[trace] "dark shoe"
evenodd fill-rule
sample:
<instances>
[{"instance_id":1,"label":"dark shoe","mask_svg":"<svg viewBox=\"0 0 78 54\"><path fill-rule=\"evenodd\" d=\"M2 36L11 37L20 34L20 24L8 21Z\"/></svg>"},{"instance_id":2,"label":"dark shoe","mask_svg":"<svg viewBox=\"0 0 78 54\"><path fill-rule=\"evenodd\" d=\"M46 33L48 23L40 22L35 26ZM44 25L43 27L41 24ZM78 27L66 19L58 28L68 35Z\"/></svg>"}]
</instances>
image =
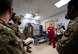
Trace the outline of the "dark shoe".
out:
<instances>
[{"instance_id":1,"label":"dark shoe","mask_svg":"<svg viewBox=\"0 0 78 54\"><path fill-rule=\"evenodd\" d=\"M56 46L53 46L53 48L56 48Z\"/></svg>"},{"instance_id":2,"label":"dark shoe","mask_svg":"<svg viewBox=\"0 0 78 54\"><path fill-rule=\"evenodd\" d=\"M29 53L33 52L31 50L27 50L28 54Z\"/></svg>"},{"instance_id":3,"label":"dark shoe","mask_svg":"<svg viewBox=\"0 0 78 54\"><path fill-rule=\"evenodd\" d=\"M32 48L30 47L29 47L30 49Z\"/></svg>"},{"instance_id":4,"label":"dark shoe","mask_svg":"<svg viewBox=\"0 0 78 54\"><path fill-rule=\"evenodd\" d=\"M57 48L55 47L54 47L52 48Z\"/></svg>"},{"instance_id":5,"label":"dark shoe","mask_svg":"<svg viewBox=\"0 0 78 54\"><path fill-rule=\"evenodd\" d=\"M51 43L48 44L51 45Z\"/></svg>"}]
</instances>

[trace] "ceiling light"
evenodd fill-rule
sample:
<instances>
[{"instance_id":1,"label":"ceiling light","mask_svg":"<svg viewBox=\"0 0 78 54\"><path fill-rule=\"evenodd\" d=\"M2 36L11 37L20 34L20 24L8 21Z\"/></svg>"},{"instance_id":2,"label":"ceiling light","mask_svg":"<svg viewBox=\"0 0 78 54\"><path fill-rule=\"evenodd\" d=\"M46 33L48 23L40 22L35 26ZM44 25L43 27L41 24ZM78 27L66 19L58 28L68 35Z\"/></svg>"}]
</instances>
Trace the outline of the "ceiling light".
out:
<instances>
[{"instance_id":1,"label":"ceiling light","mask_svg":"<svg viewBox=\"0 0 78 54\"><path fill-rule=\"evenodd\" d=\"M25 16L25 18L29 18L33 15L28 13L27 13Z\"/></svg>"},{"instance_id":2,"label":"ceiling light","mask_svg":"<svg viewBox=\"0 0 78 54\"><path fill-rule=\"evenodd\" d=\"M71 0L61 0L54 5L58 8L59 8L63 6L69 2Z\"/></svg>"},{"instance_id":3,"label":"ceiling light","mask_svg":"<svg viewBox=\"0 0 78 54\"><path fill-rule=\"evenodd\" d=\"M41 16L36 16L35 18L37 21L40 17Z\"/></svg>"}]
</instances>

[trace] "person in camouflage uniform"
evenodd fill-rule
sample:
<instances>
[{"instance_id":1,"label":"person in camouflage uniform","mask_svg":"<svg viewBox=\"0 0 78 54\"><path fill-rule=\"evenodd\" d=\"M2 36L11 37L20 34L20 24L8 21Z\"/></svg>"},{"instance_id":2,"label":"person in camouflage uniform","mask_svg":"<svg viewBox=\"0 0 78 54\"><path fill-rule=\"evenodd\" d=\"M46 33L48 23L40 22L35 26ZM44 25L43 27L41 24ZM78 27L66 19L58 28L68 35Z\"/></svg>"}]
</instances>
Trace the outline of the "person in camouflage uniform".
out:
<instances>
[{"instance_id":1,"label":"person in camouflage uniform","mask_svg":"<svg viewBox=\"0 0 78 54\"><path fill-rule=\"evenodd\" d=\"M29 27L25 27L24 31L25 39L26 39L32 36L31 35L31 34L29 30Z\"/></svg>"},{"instance_id":2,"label":"person in camouflage uniform","mask_svg":"<svg viewBox=\"0 0 78 54\"><path fill-rule=\"evenodd\" d=\"M26 26L24 30L24 34L26 39L29 37L32 37L33 35L33 27L30 22L29 24L28 22L28 26Z\"/></svg>"},{"instance_id":3,"label":"person in camouflage uniform","mask_svg":"<svg viewBox=\"0 0 78 54\"><path fill-rule=\"evenodd\" d=\"M11 25L11 27L15 32L17 37L18 37L23 40L22 35L22 34L19 29L19 25L21 25L20 17L18 16L14 16L13 19L12 19L14 24ZM25 49L24 48L25 43L24 45L24 43L20 43L21 46L24 52L26 53Z\"/></svg>"},{"instance_id":4,"label":"person in camouflage uniform","mask_svg":"<svg viewBox=\"0 0 78 54\"><path fill-rule=\"evenodd\" d=\"M21 47L20 48L20 43L24 42L19 38L17 37L14 30L12 30L8 24L8 22L12 14L12 0L0 0L0 54L27 54L25 53L24 53Z\"/></svg>"},{"instance_id":5,"label":"person in camouflage uniform","mask_svg":"<svg viewBox=\"0 0 78 54\"><path fill-rule=\"evenodd\" d=\"M26 26L23 32L25 36L25 40L26 39L31 37L31 30L30 26L31 26L29 22L28 25L29 26ZM27 45L27 52L30 53L33 51L29 50L31 47L29 46L31 43Z\"/></svg>"},{"instance_id":6,"label":"person in camouflage uniform","mask_svg":"<svg viewBox=\"0 0 78 54\"><path fill-rule=\"evenodd\" d=\"M12 19L14 24L12 25L11 26L11 27L15 32L18 37L22 39L22 35L19 29L19 25L21 25L20 17L18 16L14 16L13 19Z\"/></svg>"},{"instance_id":7,"label":"person in camouflage uniform","mask_svg":"<svg viewBox=\"0 0 78 54\"><path fill-rule=\"evenodd\" d=\"M59 53L60 54L78 54L78 0L71 0L68 4L68 10L65 18L68 19L70 19L67 29L64 34L64 35L60 41L59 41L57 45L57 49Z\"/></svg>"}]
</instances>

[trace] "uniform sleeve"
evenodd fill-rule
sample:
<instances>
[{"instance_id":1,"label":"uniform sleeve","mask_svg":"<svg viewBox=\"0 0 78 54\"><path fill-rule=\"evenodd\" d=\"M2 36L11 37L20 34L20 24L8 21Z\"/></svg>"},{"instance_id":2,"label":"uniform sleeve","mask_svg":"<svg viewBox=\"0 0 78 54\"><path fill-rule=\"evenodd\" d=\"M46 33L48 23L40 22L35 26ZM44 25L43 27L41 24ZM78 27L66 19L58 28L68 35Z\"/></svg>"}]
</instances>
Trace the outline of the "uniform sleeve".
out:
<instances>
[{"instance_id":1,"label":"uniform sleeve","mask_svg":"<svg viewBox=\"0 0 78 54\"><path fill-rule=\"evenodd\" d=\"M7 44L8 44L10 40L9 41L10 37L6 36L8 35L2 34L0 32L0 54L8 54L7 50L5 49Z\"/></svg>"},{"instance_id":2,"label":"uniform sleeve","mask_svg":"<svg viewBox=\"0 0 78 54\"><path fill-rule=\"evenodd\" d=\"M73 22L69 24L67 29L64 34L64 36L69 37L73 37L78 35L78 22Z\"/></svg>"},{"instance_id":3,"label":"uniform sleeve","mask_svg":"<svg viewBox=\"0 0 78 54\"><path fill-rule=\"evenodd\" d=\"M71 31L70 36L73 37L78 36L78 22L73 23L70 27L71 28L70 33Z\"/></svg>"},{"instance_id":4,"label":"uniform sleeve","mask_svg":"<svg viewBox=\"0 0 78 54\"><path fill-rule=\"evenodd\" d=\"M9 54L9 52L5 49L1 49L0 52L0 54Z\"/></svg>"},{"instance_id":5,"label":"uniform sleeve","mask_svg":"<svg viewBox=\"0 0 78 54\"><path fill-rule=\"evenodd\" d=\"M10 41L11 36L10 38L9 34L5 33L6 32L2 29L0 29L0 46L2 42L3 43L7 43L6 44Z\"/></svg>"},{"instance_id":6,"label":"uniform sleeve","mask_svg":"<svg viewBox=\"0 0 78 54\"><path fill-rule=\"evenodd\" d=\"M8 29L0 28L0 49L2 48L6 48L4 47L8 44L13 45L17 45L17 43L15 41L19 40L18 41L20 40L14 35L10 33L14 33L13 32L6 30Z\"/></svg>"}]
</instances>

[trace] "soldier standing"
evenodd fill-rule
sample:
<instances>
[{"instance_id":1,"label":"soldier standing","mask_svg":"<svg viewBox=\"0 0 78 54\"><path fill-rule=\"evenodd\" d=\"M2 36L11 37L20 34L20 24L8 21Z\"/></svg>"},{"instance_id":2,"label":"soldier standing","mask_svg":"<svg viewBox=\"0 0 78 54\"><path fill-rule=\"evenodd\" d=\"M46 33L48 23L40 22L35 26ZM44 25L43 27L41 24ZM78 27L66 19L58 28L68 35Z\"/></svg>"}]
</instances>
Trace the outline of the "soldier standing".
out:
<instances>
[{"instance_id":1,"label":"soldier standing","mask_svg":"<svg viewBox=\"0 0 78 54\"><path fill-rule=\"evenodd\" d=\"M22 43L22 40L17 37L14 31L15 30L13 30L8 26L8 22L12 15L12 10L13 12L12 7L12 0L0 0L0 54L26 54L24 53L23 52L22 48L21 48L19 43Z\"/></svg>"},{"instance_id":2,"label":"soldier standing","mask_svg":"<svg viewBox=\"0 0 78 54\"><path fill-rule=\"evenodd\" d=\"M18 36L21 40L22 38L22 34L19 29L19 25L21 25L20 17L18 16L14 16L13 19L12 19L14 24L11 25L11 28L15 31L17 38ZM26 53L24 48L24 44L22 43L20 43L20 45L21 47L24 52L25 53Z\"/></svg>"},{"instance_id":3,"label":"soldier standing","mask_svg":"<svg viewBox=\"0 0 78 54\"><path fill-rule=\"evenodd\" d=\"M71 0L68 4L67 9L68 7L67 12L67 13L65 17L66 19L70 19L67 29L64 34L64 35L58 45L57 51L58 49L59 54L78 54L78 0Z\"/></svg>"},{"instance_id":4,"label":"soldier standing","mask_svg":"<svg viewBox=\"0 0 78 54\"><path fill-rule=\"evenodd\" d=\"M14 16L13 19L12 19L14 24L12 25L11 26L11 27L15 32L18 37L22 39L22 35L19 29L19 25L21 25L20 17L18 16Z\"/></svg>"},{"instance_id":5,"label":"soldier standing","mask_svg":"<svg viewBox=\"0 0 78 54\"><path fill-rule=\"evenodd\" d=\"M32 36L32 27L30 23L29 22L27 27L25 27L24 31L25 39L26 39ZM31 47L29 46L31 43L27 45L27 52L30 53L33 51L29 50Z\"/></svg>"}]
</instances>

